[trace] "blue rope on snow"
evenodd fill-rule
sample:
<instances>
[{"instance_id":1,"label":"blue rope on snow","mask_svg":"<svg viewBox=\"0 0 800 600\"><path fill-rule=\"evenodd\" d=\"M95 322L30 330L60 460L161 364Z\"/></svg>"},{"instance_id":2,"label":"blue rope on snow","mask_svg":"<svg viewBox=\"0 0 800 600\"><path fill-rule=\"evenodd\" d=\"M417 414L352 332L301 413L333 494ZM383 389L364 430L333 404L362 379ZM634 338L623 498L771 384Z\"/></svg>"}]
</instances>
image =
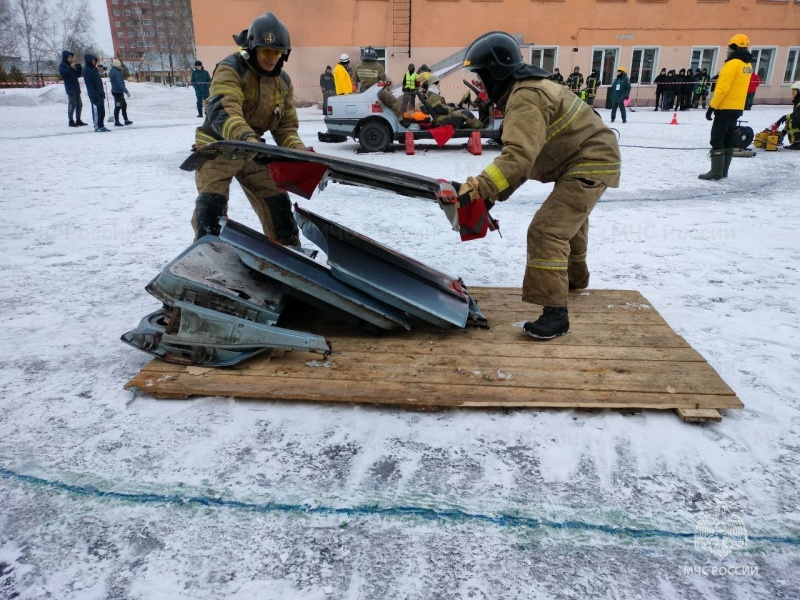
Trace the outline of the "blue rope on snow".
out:
<instances>
[{"instance_id":1,"label":"blue rope on snow","mask_svg":"<svg viewBox=\"0 0 800 600\"><path fill-rule=\"evenodd\" d=\"M346 507L268 502L264 503L254 503L204 496L184 496L172 494L109 492L93 486L75 485L18 473L0 466L0 476L26 484L45 487L70 494L142 504L165 504L172 505L228 508L259 513L312 514L331 516L363 517L367 516L404 517L414 517L432 521L451 521L467 523L480 523L502 527L521 527L531 529L546 529L597 532L619 537L640 538L692 539L695 533L669 531L655 528L642 529L584 522L572 520L560 521L505 514L492 515L466 512L460 509L438 509L413 506L391 506L367 505ZM800 537L788 536L750 535L748 541L800 546Z\"/></svg>"}]
</instances>

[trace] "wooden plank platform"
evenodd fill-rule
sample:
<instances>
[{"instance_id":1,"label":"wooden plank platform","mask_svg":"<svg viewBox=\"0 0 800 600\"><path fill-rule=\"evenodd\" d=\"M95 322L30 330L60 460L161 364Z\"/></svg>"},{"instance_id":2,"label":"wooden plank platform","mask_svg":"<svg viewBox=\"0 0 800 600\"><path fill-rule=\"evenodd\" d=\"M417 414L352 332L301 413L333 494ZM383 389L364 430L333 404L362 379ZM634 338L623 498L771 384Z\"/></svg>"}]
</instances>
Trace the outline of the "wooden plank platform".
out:
<instances>
[{"instance_id":1,"label":"wooden plank platform","mask_svg":"<svg viewBox=\"0 0 800 600\"><path fill-rule=\"evenodd\" d=\"M674 331L638 291L588 290L570 293L570 334L543 343L522 334L522 324L538 314L538 307L521 302L519 288L469 288L490 323L491 329L441 329L416 321L412 331L372 334L308 311L281 325L325 335L334 350L327 360L316 354L295 351L253 359L235 368L215 369L180 366L154 359L124 386L158 398L185 398L193 396L227 396L256 399L326 402L358 402L434 408L455 407L599 408L681 410L683 420L720 420L718 409L743 408L743 404L699 353Z\"/></svg>"}]
</instances>

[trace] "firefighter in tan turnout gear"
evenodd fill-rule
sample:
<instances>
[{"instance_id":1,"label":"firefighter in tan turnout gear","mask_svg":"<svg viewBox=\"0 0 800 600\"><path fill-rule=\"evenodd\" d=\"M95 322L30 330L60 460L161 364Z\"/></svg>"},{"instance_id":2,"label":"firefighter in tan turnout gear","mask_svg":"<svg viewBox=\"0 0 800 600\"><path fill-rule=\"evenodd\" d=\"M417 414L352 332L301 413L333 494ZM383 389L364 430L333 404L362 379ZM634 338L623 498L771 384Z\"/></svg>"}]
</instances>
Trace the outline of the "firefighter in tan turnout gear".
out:
<instances>
[{"instance_id":1,"label":"firefighter in tan turnout gear","mask_svg":"<svg viewBox=\"0 0 800 600\"><path fill-rule=\"evenodd\" d=\"M527 259L522 292L522 301L542 305L543 313L536 321L524 323L524 332L533 338L547 339L566 334L569 329L567 305L568 290L588 287L589 275L586 260L590 212L607 187L618 187L620 179L620 154L615 135L589 106L568 89L548 79L549 73L523 61L517 42L508 33L492 32L480 37L471 44L465 55L464 67L478 75L485 86L489 97L505 115L501 154L476 177L470 177L458 189L460 206L484 199L490 207L494 201L505 200L528 179L555 183L554 188L534 216L527 233Z\"/></svg>"},{"instance_id":2,"label":"firefighter in tan turnout gear","mask_svg":"<svg viewBox=\"0 0 800 600\"><path fill-rule=\"evenodd\" d=\"M384 67L378 60L377 52L369 45L361 53L361 62L356 68L355 81L358 86L358 92L362 92L378 82L386 80L386 75Z\"/></svg>"},{"instance_id":3,"label":"firefighter in tan turnout gear","mask_svg":"<svg viewBox=\"0 0 800 600\"><path fill-rule=\"evenodd\" d=\"M297 149L306 148L298 136L298 120L293 98L293 88L290 78L282 69L289 56L291 48L288 30L273 14L268 12L254 20L249 29L233 37L241 49L220 62L213 73L204 124L196 131L195 141L199 151L204 145L220 140L258 142L266 132L270 132L277 145ZM275 185L268 167L251 161L232 160L219 156L213 160L206 161L196 173L198 195L192 221L196 239L208 234L215 235L220 232L219 219L226 215L230 184L233 178L237 179L261 223L265 236L284 245L300 245L299 232L294 219L288 194Z\"/></svg>"}]
</instances>

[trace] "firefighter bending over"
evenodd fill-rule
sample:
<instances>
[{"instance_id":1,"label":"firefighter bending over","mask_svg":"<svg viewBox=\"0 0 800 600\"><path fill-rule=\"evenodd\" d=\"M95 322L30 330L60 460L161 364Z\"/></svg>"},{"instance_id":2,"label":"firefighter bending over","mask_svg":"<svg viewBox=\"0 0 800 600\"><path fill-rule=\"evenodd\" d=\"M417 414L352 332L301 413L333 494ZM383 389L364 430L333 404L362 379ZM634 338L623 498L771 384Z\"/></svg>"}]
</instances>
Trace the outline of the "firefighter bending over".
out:
<instances>
[{"instance_id":1,"label":"firefighter bending over","mask_svg":"<svg viewBox=\"0 0 800 600\"><path fill-rule=\"evenodd\" d=\"M297 149L306 148L298 136L298 117L294 106L292 82L282 68L289 56L291 48L288 30L273 14L268 12L254 20L249 28L233 38L241 49L220 62L215 70L210 86L210 96L207 102L205 122L196 131L195 139L198 149L219 139L258 142L263 134L270 132L277 145ZM248 160L232 160L220 156L207 162L195 173L198 195L192 221L196 240L205 235L218 235L220 230L219 219L226 215L231 181L236 178L260 221L265 235L283 245L300 245L298 228L294 220L289 195L275 185L268 167Z\"/></svg>"},{"instance_id":2,"label":"firefighter bending over","mask_svg":"<svg viewBox=\"0 0 800 600\"><path fill-rule=\"evenodd\" d=\"M549 73L523 61L517 42L507 33L493 31L480 37L471 44L465 56L463 67L479 75L490 98L505 115L501 154L476 177L470 177L458 188L460 206L484 199L489 208L497 200L505 200L528 179L556 184L534 216L527 233L527 258L521 300L543 306L543 313L538 319L524 324L524 333L536 339L547 339L566 334L569 329L567 305L568 290L587 288L590 275L586 263L589 222L589 214L607 187L618 187L620 178L620 154L615 135L592 109L570 90L548 79Z\"/></svg>"}]
</instances>

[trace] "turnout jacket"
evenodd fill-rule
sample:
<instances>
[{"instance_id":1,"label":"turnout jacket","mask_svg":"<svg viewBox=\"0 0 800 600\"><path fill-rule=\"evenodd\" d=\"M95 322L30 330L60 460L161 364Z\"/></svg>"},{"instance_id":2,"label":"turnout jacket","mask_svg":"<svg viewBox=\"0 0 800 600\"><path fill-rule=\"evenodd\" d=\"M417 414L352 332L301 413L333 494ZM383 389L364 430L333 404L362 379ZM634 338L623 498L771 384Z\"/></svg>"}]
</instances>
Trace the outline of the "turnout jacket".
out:
<instances>
[{"instance_id":1,"label":"turnout jacket","mask_svg":"<svg viewBox=\"0 0 800 600\"><path fill-rule=\"evenodd\" d=\"M359 84L359 91L363 91L370 87L379 81L385 81L386 75L384 67L377 61L363 61L356 69L355 81Z\"/></svg>"},{"instance_id":2,"label":"turnout jacket","mask_svg":"<svg viewBox=\"0 0 800 600\"><path fill-rule=\"evenodd\" d=\"M294 106L293 89L289 76L283 71L275 77L257 73L240 54L233 54L222 60L214 71L210 87L210 96L207 102L205 122L196 132L196 144L203 145L219 140L258 141L268 130L278 146L301 149L305 147L298 135L298 116Z\"/></svg>"},{"instance_id":3,"label":"turnout jacket","mask_svg":"<svg viewBox=\"0 0 800 600\"><path fill-rule=\"evenodd\" d=\"M719 74L716 84L714 94L709 104L710 107L716 110L734 110L743 111L752 72L752 56L747 50L738 49L726 60Z\"/></svg>"},{"instance_id":4,"label":"turnout jacket","mask_svg":"<svg viewBox=\"0 0 800 600\"><path fill-rule=\"evenodd\" d=\"M501 154L475 178L480 197L505 199L528 179L551 182L566 178L582 178L602 182L613 188L618 187L620 180L620 153L615 136L594 110L568 89L550 80L533 78L515 81L508 92L496 104L505 114L502 138L503 146Z\"/></svg>"}]
</instances>

